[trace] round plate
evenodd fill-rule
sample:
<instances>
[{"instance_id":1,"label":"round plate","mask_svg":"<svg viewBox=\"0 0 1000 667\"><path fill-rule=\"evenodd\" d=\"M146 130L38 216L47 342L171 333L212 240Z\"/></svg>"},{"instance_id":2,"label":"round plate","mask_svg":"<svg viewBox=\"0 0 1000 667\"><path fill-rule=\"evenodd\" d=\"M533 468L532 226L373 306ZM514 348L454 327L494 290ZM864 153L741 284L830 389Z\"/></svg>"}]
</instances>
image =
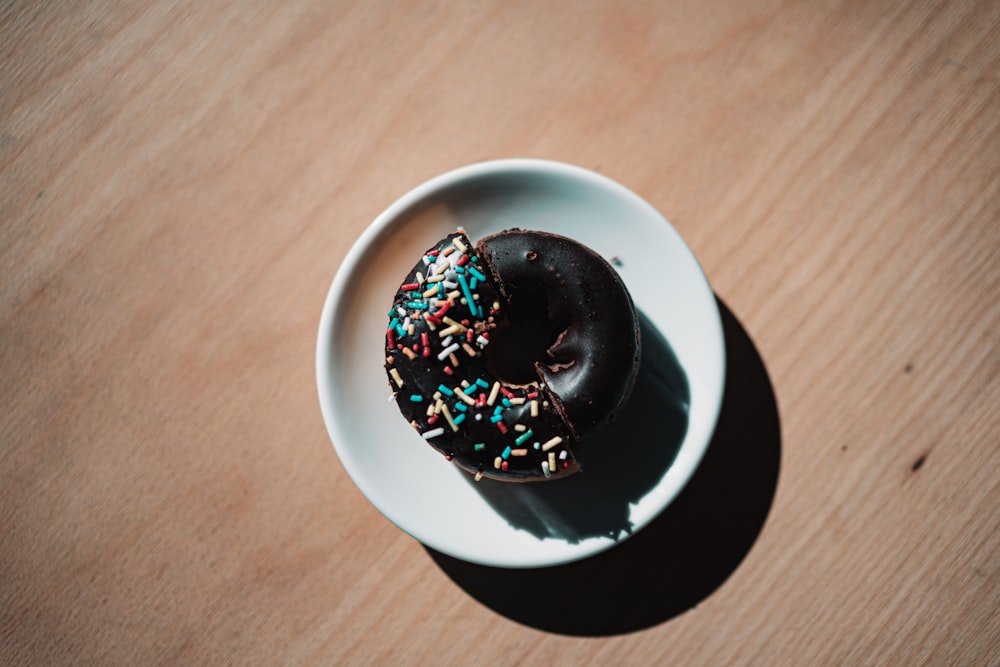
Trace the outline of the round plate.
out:
<instances>
[{"instance_id":1,"label":"round plate","mask_svg":"<svg viewBox=\"0 0 1000 667\"><path fill-rule=\"evenodd\" d=\"M438 176L404 195L379 216L356 241L335 276L321 316L316 357L319 398L327 429L344 467L370 502L397 526L431 548L463 560L499 567L538 567L564 563L601 552L644 527L675 498L698 465L712 435L720 407L724 382L724 342L718 308L712 291L695 257L674 228L649 204L625 187L588 170L555 162L519 159L475 164ZM425 250L461 225L473 240L513 227L557 233L578 240L608 259L618 269L643 319L643 370L654 364L645 359L658 346L658 362L672 364L648 382L641 378L623 417L631 426L610 433L639 443L613 443L616 465L584 461L583 472L558 481L517 484L483 480L478 483L429 447L399 414L383 371L385 318L399 283ZM658 433L672 433L673 441L651 444L640 423L659 418ZM633 402L645 404L626 417ZM666 399L657 393L668 384Z\"/></svg>"}]
</instances>

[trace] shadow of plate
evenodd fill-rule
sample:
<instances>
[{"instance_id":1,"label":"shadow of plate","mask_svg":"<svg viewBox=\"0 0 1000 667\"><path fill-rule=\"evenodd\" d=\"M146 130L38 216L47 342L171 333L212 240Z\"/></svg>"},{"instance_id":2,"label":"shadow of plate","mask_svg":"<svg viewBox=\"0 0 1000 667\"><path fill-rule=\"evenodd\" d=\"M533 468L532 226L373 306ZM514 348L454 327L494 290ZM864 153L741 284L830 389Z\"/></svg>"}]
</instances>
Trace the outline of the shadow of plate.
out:
<instances>
[{"instance_id":1,"label":"shadow of plate","mask_svg":"<svg viewBox=\"0 0 1000 667\"><path fill-rule=\"evenodd\" d=\"M749 336L723 302L717 299L722 317L727 356L725 389L718 425L703 460L684 490L657 518L631 538L602 553L580 561L548 568L518 569L495 568L465 562L427 548L429 555L454 582L484 605L513 620L541 630L578 636L605 636L636 631L662 623L694 607L718 589L743 561L761 532L771 506L779 474L781 450L780 424L775 396L764 364ZM618 535L628 530L627 499L655 482L674 456L663 446L655 477L641 475L620 484L607 479L601 483L602 492L625 504L597 510L597 518L586 518L553 496L542 496L542 510L524 506L527 501L486 497L514 525L539 535L571 540L590 535ZM634 440L628 429L638 427L627 419L628 407L616 424L607 439L596 441L593 455L616 460L613 444L620 436ZM662 379L677 399L683 396L687 383L668 373ZM672 407L685 415L684 420L673 420L672 441L681 422L686 425L686 408ZM598 459L586 460L589 475L597 476Z\"/></svg>"}]
</instances>

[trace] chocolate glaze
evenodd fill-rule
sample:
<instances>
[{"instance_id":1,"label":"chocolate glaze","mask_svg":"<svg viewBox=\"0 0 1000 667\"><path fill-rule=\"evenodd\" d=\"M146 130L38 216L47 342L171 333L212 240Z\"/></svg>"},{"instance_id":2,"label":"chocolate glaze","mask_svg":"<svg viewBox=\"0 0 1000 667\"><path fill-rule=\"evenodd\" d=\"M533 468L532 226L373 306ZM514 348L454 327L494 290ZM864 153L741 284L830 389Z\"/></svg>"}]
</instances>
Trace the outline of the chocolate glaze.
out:
<instances>
[{"instance_id":1,"label":"chocolate glaze","mask_svg":"<svg viewBox=\"0 0 1000 667\"><path fill-rule=\"evenodd\" d=\"M439 320L433 317L441 309L441 294L423 298L432 271L422 258L407 275L396 294L389 314L390 324L386 332L386 371L400 411L420 435L444 428L444 433L427 439L428 444L467 471L505 481L529 481L546 478L541 462L548 464L550 451L555 456L556 468L547 476L554 479L577 471L578 466L572 452L574 438L538 378L524 384L513 384L496 377L490 369L489 354L491 343L478 343L480 334L491 339L497 325L504 321L503 298L490 272L465 234L455 233L440 241L424 255L437 251L439 256L451 247L452 256L468 255L466 266L477 267L486 281L476 280L471 292L477 296L475 313L461 298L452 298L446 313ZM442 318L446 316L473 332L471 342L465 332L450 335L454 341L466 344L442 359L437 358L446 349L442 332L451 325ZM426 410L440 399L453 420L465 415L454 430L442 412L430 418ZM463 381L473 386L479 380L486 384L467 394L476 403L472 406L458 397ZM506 393L499 393L492 404L484 404L498 380ZM559 436L563 441L545 452L539 446ZM413 324L413 333L399 333L405 317ZM395 369L404 383L400 388L391 374ZM425 281L416 289L401 289L419 283L418 272ZM536 401L537 416L531 416L531 401ZM499 411L502 428L492 419ZM423 334L426 334L428 353L424 353ZM455 239L468 253L457 251ZM426 309L412 308L416 303L428 305ZM471 272L464 275L471 286ZM443 384L452 395L439 390ZM502 468L495 465L499 456ZM527 430L516 430L522 424Z\"/></svg>"},{"instance_id":2,"label":"chocolate glaze","mask_svg":"<svg viewBox=\"0 0 1000 667\"><path fill-rule=\"evenodd\" d=\"M588 248L565 237L541 232L510 230L482 239L477 246L496 276L506 301L509 326L521 329L527 323L544 321L550 328L545 334L553 339L544 356L535 358L534 365L539 378L555 396L568 425L577 437L582 437L614 418L626 402L634 385L640 354L638 317L632 300L619 276L604 259Z\"/></svg>"}]
</instances>

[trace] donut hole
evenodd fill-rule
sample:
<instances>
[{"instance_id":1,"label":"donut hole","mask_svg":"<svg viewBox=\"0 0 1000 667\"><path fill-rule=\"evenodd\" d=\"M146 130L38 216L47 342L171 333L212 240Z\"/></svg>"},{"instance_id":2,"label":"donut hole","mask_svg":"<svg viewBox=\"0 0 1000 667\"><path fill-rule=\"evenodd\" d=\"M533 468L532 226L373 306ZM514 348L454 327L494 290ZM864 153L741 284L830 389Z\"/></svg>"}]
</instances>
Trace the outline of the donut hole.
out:
<instances>
[{"instance_id":1,"label":"donut hole","mask_svg":"<svg viewBox=\"0 0 1000 667\"><path fill-rule=\"evenodd\" d=\"M538 285L516 286L508 285L508 297L507 318L492 332L487 350L487 364L491 373L505 383L516 385L530 385L538 382L539 378L536 363L549 366L560 361L553 358L548 351L566 330L569 321L551 317L545 291Z\"/></svg>"}]
</instances>

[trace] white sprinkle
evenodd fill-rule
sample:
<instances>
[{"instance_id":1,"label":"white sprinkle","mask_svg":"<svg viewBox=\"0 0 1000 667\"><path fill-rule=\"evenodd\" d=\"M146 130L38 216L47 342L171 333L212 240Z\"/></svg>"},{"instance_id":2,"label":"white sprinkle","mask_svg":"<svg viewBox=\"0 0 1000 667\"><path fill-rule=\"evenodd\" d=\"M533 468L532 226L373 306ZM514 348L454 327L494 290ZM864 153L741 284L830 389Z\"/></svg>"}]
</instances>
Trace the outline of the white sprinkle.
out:
<instances>
[{"instance_id":1,"label":"white sprinkle","mask_svg":"<svg viewBox=\"0 0 1000 667\"><path fill-rule=\"evenodd\" d=\"M453 335L449 335L442 340L442 345L446 347L452 344L453 340Z\"/></svg>"},{"instance_id":2,"label":"white sprinkle","mask_svg":"<svg viewBox=\"0 0 1000 667\"><path fill-rule=\"evenodd\" d=\"M476 340L477 344L482 348L489 344L489 340L482 335L479 335Z\"/></svg>"},{"instance_id":3,"label":"white sprinkle","mask_svg":"<svg viewBox=\"0 0 1000 667\"><path fill-rule=\"evenodd\" d=\"M437 358L442 361L458 349L459 349L459 345L457 343L453 343L453 344L447 347L438 354Z\"/></svg>"},{"instance_id":4,"label":"white sprinkle","mask_svg":"<svg viewBox=\"0 0 1000 667\"><path fill-rule=\"evenodd\" d=\"M444 434L444 427L438 427L422 433L422 437L426 440L428 440L441 435Z\"/></svg>"},{"instance_id":5,"label":"white sprinkle","mask_svg":"<svg viewBox=\"0 0 1000 667\"><path fill-rule=\"evenodd\" d=\"M567 459L567 454L568 454L566 450L562 450L559 454L559 459L563 461Z\"/></svg>"},{"instance_id":6,"label":"white sprinkle","mask_svg":"<svg viewBox=\"0 0 1000 667\"><path fill-rule=\"evenodd\" d=\"M408 313L407 310L400 306L396 309L397 314L401 317L408 317Z\"/></svg>"},{"instance_id":7,"label":"white sprinkle","mask_svg":"<svg viewBox=\"0 0 1000 667\"><path fill-rule=\"evenodd\" d=\"M544 475L547 479L552 475L549 468L548 461L541 461L541 468Z\"/></svg>"}]
</instances>

